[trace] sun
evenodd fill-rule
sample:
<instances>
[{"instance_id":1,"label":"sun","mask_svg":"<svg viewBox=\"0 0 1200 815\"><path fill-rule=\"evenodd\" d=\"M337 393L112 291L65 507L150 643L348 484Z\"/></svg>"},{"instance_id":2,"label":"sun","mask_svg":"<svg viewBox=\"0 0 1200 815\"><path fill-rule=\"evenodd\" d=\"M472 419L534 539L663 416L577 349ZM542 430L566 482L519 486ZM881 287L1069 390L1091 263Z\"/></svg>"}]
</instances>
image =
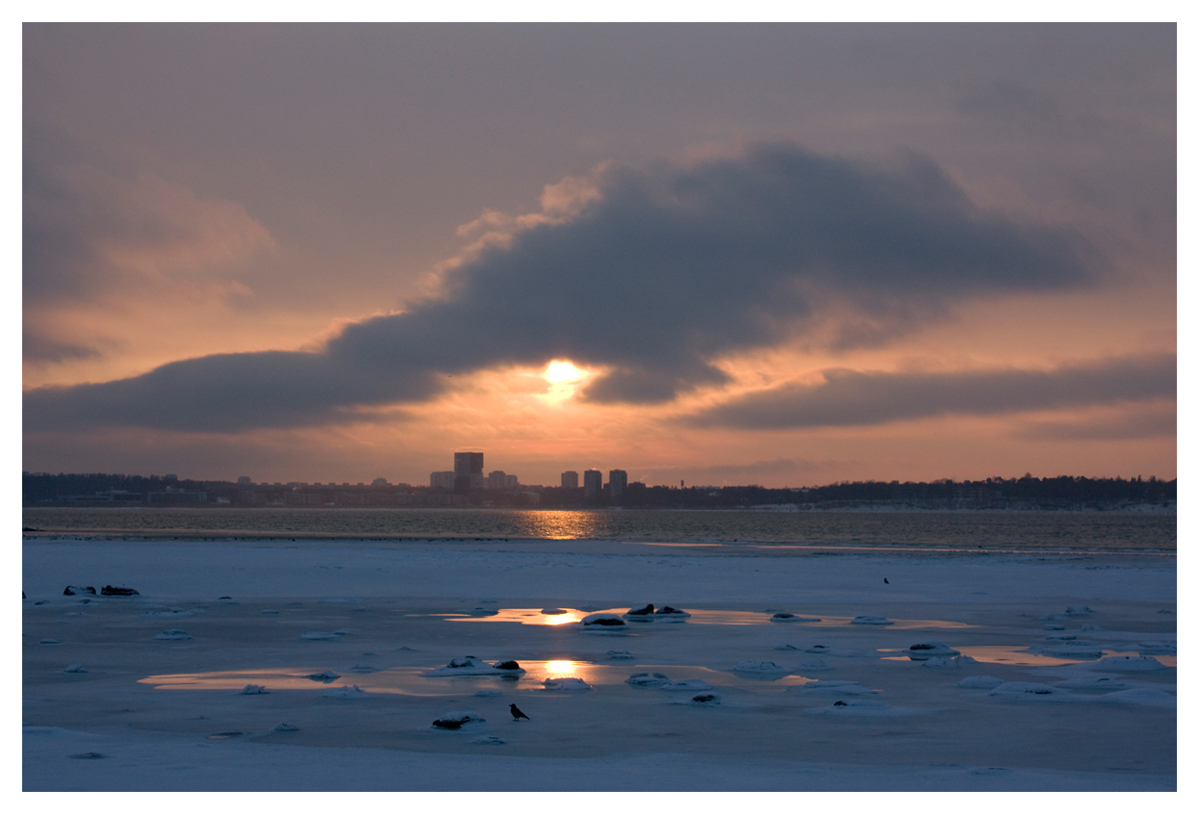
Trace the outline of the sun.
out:
<instances>
[{"instance_id":1,"label":"sun","mask_svg":"<svg viewBox=\"0 0 1200 815\"><path fill-rule=\"evenodd\" d=\"M553 384L569 383L582 378L586 376L586 372L567 360L553 360L548 365L542 376L549 382Z\"/></svg>"}]
</instances>

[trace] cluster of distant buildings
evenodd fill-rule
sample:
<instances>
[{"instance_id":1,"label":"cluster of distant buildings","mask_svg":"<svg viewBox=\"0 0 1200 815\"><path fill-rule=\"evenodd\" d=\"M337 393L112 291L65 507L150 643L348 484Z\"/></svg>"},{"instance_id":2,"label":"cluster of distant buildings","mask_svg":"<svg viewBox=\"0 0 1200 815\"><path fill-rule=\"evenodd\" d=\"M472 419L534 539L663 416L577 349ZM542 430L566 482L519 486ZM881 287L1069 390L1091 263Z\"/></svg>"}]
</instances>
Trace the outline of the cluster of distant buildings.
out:
<instances>
[{"instance_id":1,"label":"cluster of distant buildings","mask_svg":"<svg viewBox=\"0 0 1200 815\"><path fill-rule=\"evenodd\" d=\"M625 493L628 487L628 479L626 471L617 469L610 470L608 484L604 485L602 480L603 476L601 471L593 469L583 471L583 485L585 497L590 498L599 496L607 485L610 498L618 498ZM579 489L579 473L575 471L567 471L561 474L561 487L565 489Z\"/></svg>"},{"instance_id":2,"label":"cluster of distant buildings","mask_svg":"<svg viewBox=\"0 0 1200 815\"><path fill-rule=\"evenodd\" d=\"M516 489L520 487L518 476L499 470L492 471L485 477L483 473L484 465L484 454L477 452L455 452L454 457L454 470L433 472L430 476L430 487L436 489L445 489L460 493L484 489L493 490Z\"/></svg>"},{"instance_id":3,"label":"cluster of distant buildings","mask_svg":"<svg viewBox=\"0 0 1200 815\"><path fill-rule=\"evenodd\" d=\"M484 476L484 454L480 452L455 452L454 457L454 470L430 473L430 488L450 490L456 493L465 493L476 490L512 490L521 487L518 476L499 470L493 471ZM616 469L608 471L608 484L603 483L603 472L593 469L583 471L583 488L585 497L590 498L600 496L607 486L609 498L618 498L626 492L628 485L627 471ZM578 471L568 471L561 474L561 488L576 490L580 488L580 475Z\"/></svg>"}]
</instances>

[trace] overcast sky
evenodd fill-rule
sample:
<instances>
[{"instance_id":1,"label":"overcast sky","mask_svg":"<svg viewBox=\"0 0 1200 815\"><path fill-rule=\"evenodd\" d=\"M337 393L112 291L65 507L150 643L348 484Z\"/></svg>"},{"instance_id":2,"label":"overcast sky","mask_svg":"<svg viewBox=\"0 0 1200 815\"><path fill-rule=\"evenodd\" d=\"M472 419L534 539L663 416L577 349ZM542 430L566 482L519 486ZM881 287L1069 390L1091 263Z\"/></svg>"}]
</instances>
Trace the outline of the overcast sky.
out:
<instances>
[{"instance_id":1,"label":"overcast sky","mask_svg":"<svg viewBox=\"0 0 1200 815\"><path fill-rule=\"evenodd\" d=\"M234 25L25 25L23 37L23 322L25 471L176 473L183 477L424 483L460 449L485 452L485 470L502 469L529 483L556 484L562 470L621 468L649 483L804 485L843 480L1176 474L1176 31L1172 25Z\"/></svg>"}]
</instances>

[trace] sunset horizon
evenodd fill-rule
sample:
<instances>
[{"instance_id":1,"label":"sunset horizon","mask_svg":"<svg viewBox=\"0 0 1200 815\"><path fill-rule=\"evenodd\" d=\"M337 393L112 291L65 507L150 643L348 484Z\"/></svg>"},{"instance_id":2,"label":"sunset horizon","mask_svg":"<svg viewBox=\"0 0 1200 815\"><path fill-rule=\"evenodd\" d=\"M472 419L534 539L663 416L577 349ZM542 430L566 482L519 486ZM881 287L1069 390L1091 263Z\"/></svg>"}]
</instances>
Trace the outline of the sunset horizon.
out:
<instances>
[{"instance_id":1,"label":"sunset horizon","mask_svg":"<svg viewBox=\"0 0 1200 815\"><path fill-rule=\"evenodd\" d=\"M201 479L252 471L264 480L423 481L449 449L480 449L532 483L551 483L561 470L620 467L649 482L780 485L858 480L978 479L999 475L1176 476L1174 26L808 25L663 26L215 25L26 25L24 29L24 464L28 472L189 472Z\"/></svg>"}]
</instances>

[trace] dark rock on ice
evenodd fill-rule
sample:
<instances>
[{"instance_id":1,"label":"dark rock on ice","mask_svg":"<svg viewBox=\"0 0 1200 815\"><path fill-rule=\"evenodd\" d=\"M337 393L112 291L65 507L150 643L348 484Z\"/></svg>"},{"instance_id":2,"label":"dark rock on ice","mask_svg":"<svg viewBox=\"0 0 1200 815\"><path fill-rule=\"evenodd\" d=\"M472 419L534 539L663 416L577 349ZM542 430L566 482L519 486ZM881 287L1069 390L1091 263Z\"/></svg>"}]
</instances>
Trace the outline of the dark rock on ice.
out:
<instances>
[{"instance_id":1,"label":"dark rock on ice","mask_svg":"<svg viewBox=\"0 0 1200 815\"><path fill-rule=\"evenodd\" d=\"M636 609L631 609L624 615L627 619L642 621L648 621L652 620L655 609L653 605L647 604L646 606Z\"/></svg>"},{"instance_id":2,"label":"dark rock on ice","mask_svg":"<svg viewBox=\"0 0 1200 815\"><path fill-rule=\"evenodd\" d=\"M105 585L99 593L103 596L132 596L139 595L138 591L134 589L125 587L116 587L109 585Z\"/></svg>"},{"instance_id":3,"label":"dark rock on ice","mask_svg":"<svg viewBox=\"0 0 1200 815\"><path fill-rule=\"evenodd\" d=\"M439 729L448 730L458 730L467 725L481 724L486 721L481 715L473 711L449 711L433 721L432 726Z\"/></svg>"},{"instance_id":4,"label":"dark rock on ice","mask_svg":"<svg viewBox=\"0 0 1200 815\"><path fill-rule=\"evenodd\" d=\"M311 680L327 684L332 682L341 677L341 675L331 670L312 674L306 677Z\"/></svg>"},{"instance_id":5,"label":"dark rock on ice","mask_svg":"<svg viewBox=\"0 0 1200 815\"><path fill-rule=\"evenodd\" d=\"M691 702L700 705L715 705L720 704L720 697L716 694L711 694L706 693L702 694L697 694L691 698Z\"/></svg>"},{"instance_id":6,"label":"dark rock on ice","mask_svg":"<svg viewBox=\"0 0 1200 815\"><path fill-rule=\"evenodd\" d=\"M516 670L520 669L520 664L513 660L506 660L506 661L494 663L493 667L499 670Z\"/></svg>"},{"instance_id":7,"label":"dark rock on ice","mask_svg":"<svg viewBox=\"0 0 1200 815\"><path fill-rule=\"evenodd\" d=\"M273 729L277 732L295 732L301 729L294 725L285 722L280 724Z\"/></svg>"},{"instance_id":8,"label":"dark rock on ice","mask_svg":"<svg viewBox=\"0 0 1200 815\"><path fill-rule=\"evenodd\" d=\"M610 659L621 660L634 659L635 657L629 650L610 650L606 652L606 656Z\"/></svg>"},{"instance_id":9,"label":"dark rock on ice","mask_svg":"<svg viewBox=\"0 0 1200 815\"><path fill-rule=\"evenodd\" d=\"M912 661L926 660L935 656L958 656L960 652L940 642L930 641L912 644L907 650L908 655Z\"/></svg>"},{"instance_id":10,"label":"dark rock on ice","mask_svg":"<svg viewBox=\"0 0 1200 815\"><path fill-rule=\"evenodd\" d=\"M686 618L691 616L689 613L681 609L677 609L670 606L663 606L653 613L656 618Z\"/></svg>"},{"instance_id":11,"label":"dark rock on ice","mask_svg":"<svg viewBox=\"0 0 1200 815\"><path fill-rule=\"evenodd\" d=\"M64 590L63 595L66 596L71 596L87 594L96 595L97 593L95 587L84 587L68 585Z\"/></svg>"},{"instance_id":12,"label":"dark rock on ice","mask_svg":"<svg viewBox=\"0 0 1200 815\"><path fill-rule=\"evenodd\" d=\"M269 693L265 686L253 684L247 684L239 693L242 695L260 695Z\"/></svg>"}]
</instances>

